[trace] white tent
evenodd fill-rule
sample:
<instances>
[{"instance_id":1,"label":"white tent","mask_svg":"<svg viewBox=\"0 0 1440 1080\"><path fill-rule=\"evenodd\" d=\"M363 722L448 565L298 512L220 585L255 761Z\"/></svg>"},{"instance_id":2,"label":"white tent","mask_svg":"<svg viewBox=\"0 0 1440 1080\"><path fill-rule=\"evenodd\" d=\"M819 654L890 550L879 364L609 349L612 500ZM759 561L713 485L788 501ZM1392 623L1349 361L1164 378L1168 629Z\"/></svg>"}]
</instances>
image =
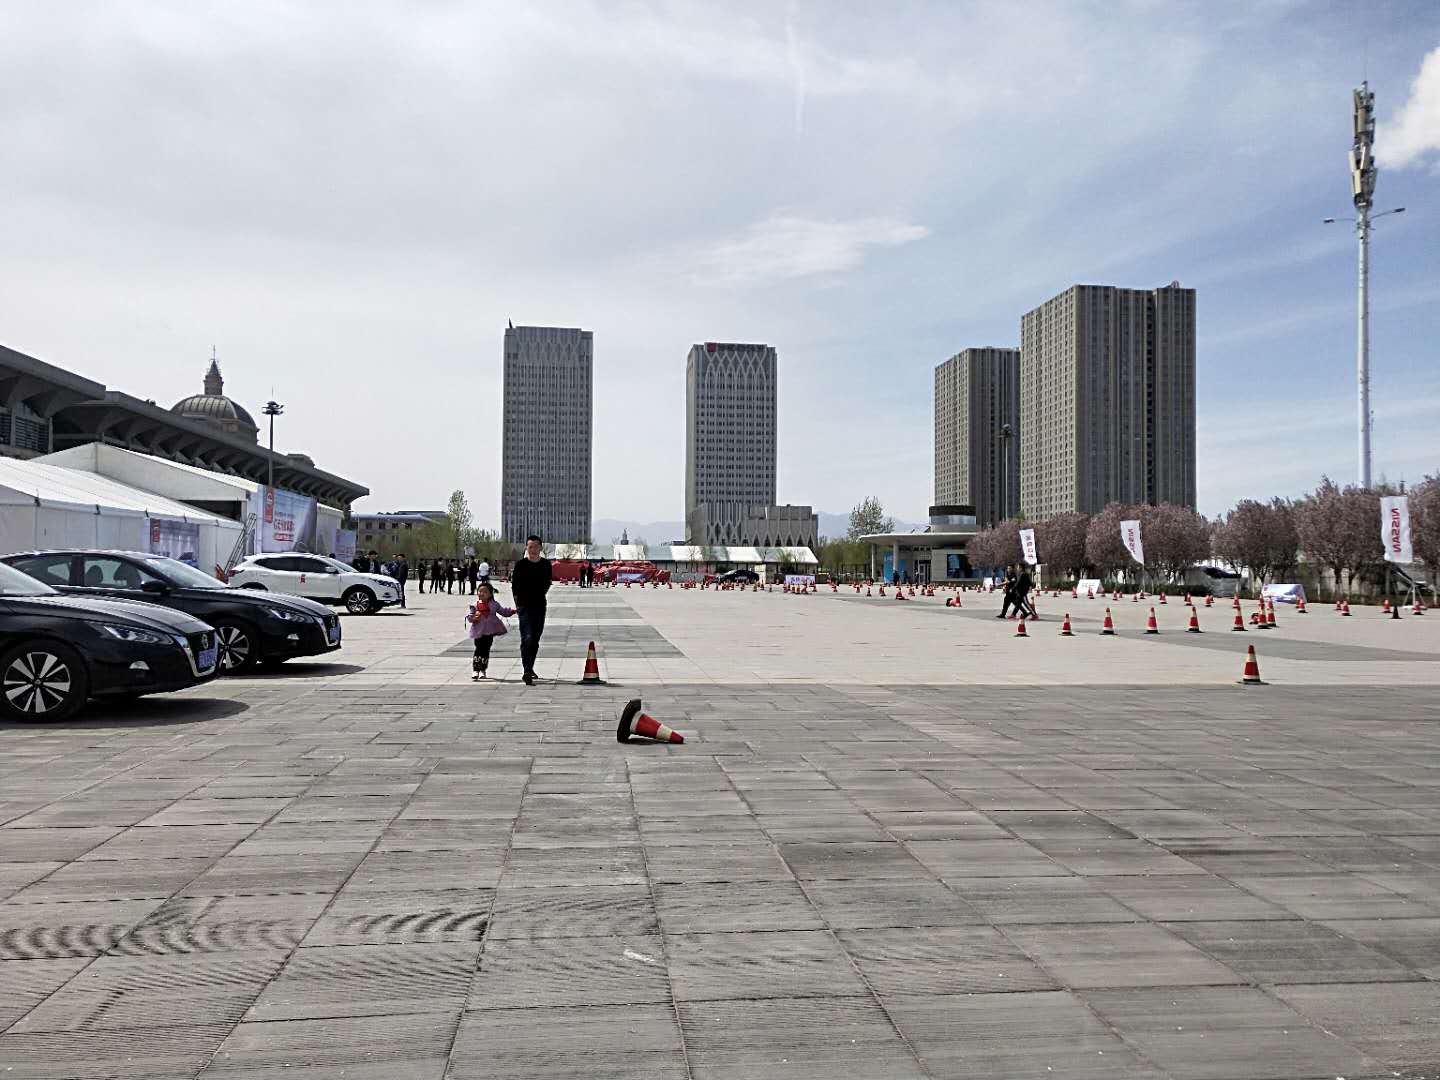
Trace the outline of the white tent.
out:
<instances>
[{"instance_id":1,"label":"white tent","mask_svg":"<svg viewBox=\"0 0 1440 1080\"><path fill-rule=\"evenodd\" d=\"M204 570L226 561L241 533L240 524L96 474L32 461L0 458L0 553L52 548L86 547L147 552L153 550L152 538L158 530L179 523L198 531L194 558Z\"/></svg>"}]
</instances>

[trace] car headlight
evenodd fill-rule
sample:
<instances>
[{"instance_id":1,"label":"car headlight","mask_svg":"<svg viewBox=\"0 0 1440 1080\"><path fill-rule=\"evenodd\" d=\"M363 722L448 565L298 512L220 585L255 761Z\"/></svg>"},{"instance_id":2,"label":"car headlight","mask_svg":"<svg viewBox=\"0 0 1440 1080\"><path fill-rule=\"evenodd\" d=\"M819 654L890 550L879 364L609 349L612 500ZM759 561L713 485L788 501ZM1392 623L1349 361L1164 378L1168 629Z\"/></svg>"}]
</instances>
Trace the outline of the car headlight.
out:
<instances>
[{"instance_id":1,"label":"car headlight","mask_svg":"<svg viewBox=\"0 0 1440 1080\"><path fill-rule=\"evenodd\" d=\"M297 623L309 623L313 621L313 617L309 614L276 607L271 607L266 609L268 615L282 621Z\"/></svg>"},{"instance_id":2,"label":"car headlight","mask_svg":"<svg viewBox=\"0 0 1440 1080\"><path fill-rule=\"evenodd\" d=\"M103 623L93 624L101 631L116 639L132 643L139 643L155 645L167 645L177 641L168 634L122 625ZM186 644L183 639L178 639L182 647Z\"/></svg>"}]
</instances>

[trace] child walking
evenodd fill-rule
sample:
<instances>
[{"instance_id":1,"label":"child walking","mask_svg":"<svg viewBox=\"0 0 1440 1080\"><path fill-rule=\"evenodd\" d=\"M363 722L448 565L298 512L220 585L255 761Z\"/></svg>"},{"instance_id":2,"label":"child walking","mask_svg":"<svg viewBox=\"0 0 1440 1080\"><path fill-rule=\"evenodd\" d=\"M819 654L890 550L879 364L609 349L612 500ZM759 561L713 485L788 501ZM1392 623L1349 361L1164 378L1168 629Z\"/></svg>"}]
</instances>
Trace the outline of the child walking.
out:
<instances>
[{"instance_id":1,"label":"child walking","mask_svg":"<svg viewBox=\"0 0 1440 1080\"><path fill-rule=\"evenodd\" d=\"M476 603L470 606L466 619L470 638L474 640L474 655L472 663L472 682L486 677L491 647L494 637L508 633L508 629L501 618L515 616L515 610L501 605L495 600L492 586L487 582L480 582L476 592Z\"/></svg>"}]
</instances>

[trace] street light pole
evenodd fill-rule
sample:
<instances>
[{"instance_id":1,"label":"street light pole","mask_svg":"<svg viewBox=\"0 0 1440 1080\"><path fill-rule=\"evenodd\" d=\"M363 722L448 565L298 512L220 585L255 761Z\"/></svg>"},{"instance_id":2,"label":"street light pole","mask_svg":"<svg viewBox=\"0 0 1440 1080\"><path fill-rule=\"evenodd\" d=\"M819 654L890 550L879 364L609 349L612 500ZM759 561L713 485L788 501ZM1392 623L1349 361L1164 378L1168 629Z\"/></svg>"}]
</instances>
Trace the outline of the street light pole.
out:
<instances>
[{"instance_id":1,"label":"street light pole","mask_svg":"<svg viewBox=\"0 0 1440 1080\"><path fill-rule=\"evenodd\" d=\"M274 425L275 417L282 414L285 407L272 399L264 405L263 414L269 417L269 457L267 463L267 491L271 492L273 499L274 453Z\"/></svg>"}]
</instances>

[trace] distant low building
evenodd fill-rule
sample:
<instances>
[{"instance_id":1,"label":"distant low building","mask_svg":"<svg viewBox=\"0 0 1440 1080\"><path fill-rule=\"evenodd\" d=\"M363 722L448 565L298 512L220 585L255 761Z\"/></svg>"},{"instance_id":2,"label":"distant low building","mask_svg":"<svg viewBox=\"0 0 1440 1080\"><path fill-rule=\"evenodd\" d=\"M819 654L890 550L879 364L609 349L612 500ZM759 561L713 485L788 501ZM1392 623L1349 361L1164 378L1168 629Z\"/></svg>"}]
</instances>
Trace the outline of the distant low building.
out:
<instances>
[{"instance_id":1,"label":"distant low building","mask_svg":"<svg viewBox=\"0 0 1440 1080\"><path fill-rule=\"evenodd\" d=\"M870 575L873 579L890 581L895 572L915 583L962 581L975 576L967 555L968 545L978 531L975 507L967 505L936 505L929 508L930 526L922 531L870 534L859 538L870 546Z\"/></svg>"},{"instance_id":2,"label":"distant low building","mask_svg":"<svg viewBox=\"0 0 1440 1080\"><path fill-rule=\"evenodd\" d=\"M355 532L357 551L386 550L395 546L393 542L427 524L445 521L447 517L447 510L407 510L387 512L352 513L346 521L344 527Z\"/></svg>"}]
</instances>

